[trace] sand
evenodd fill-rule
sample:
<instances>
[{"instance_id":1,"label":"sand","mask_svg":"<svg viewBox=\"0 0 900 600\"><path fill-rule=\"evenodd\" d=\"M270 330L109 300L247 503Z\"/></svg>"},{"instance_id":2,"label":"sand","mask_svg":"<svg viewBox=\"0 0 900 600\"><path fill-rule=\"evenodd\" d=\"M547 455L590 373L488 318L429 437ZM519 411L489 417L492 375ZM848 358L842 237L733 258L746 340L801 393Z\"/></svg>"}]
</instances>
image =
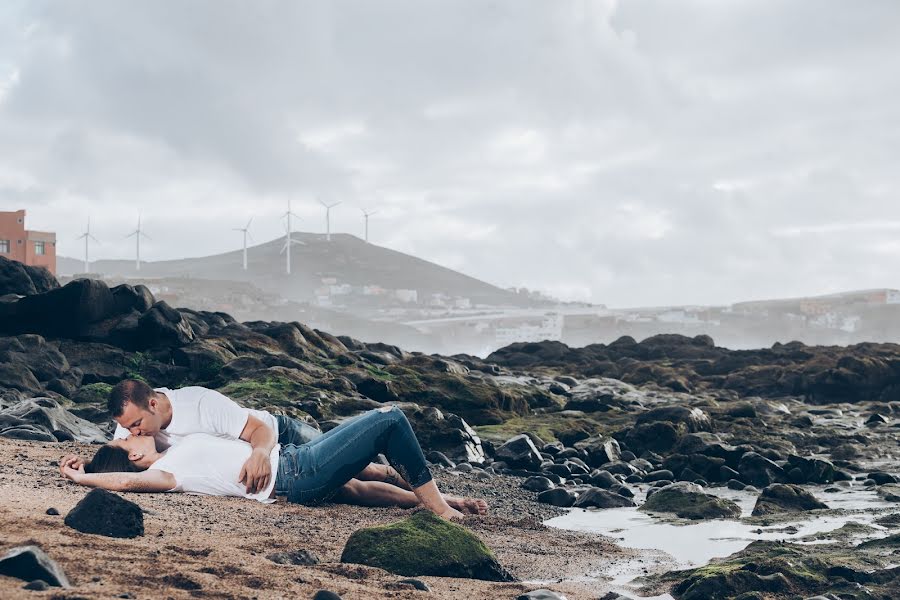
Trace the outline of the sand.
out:
<instances>
[{"instance_id":1,"label":"sand","mask_svg":"<svg viewBox=\"0 0 900 600\"><path fill-rule=\"evenodd\" d=\"M245 499L205 497L182 494L121 494L145 510L145 536L127 540L80 533L64 525L63 517L89 490L61 478L56 465L59 457L71 451L89 457L95 447L72 443L51 444L0 439L0 552L22 544L37 544L62 566L74 587L36 592L22 589L23 580L0 576L0 598L114 598L118 597L147 598L231 598L238 599L311 598L318 589L329 589L345 599L382 598L435 598L448 599L513 598L527 590L545 587L564 593L570 600L599 598L608 590L602 581L569 581L599 571L612 562L629 558L631 551L618 548L609 538L548 528L540 523L558 510L533 502L534 493L519 490L520 479L499 476L482 482L470 474L435 473L438 483L445 492L481 495L492 505L492 514L485 517L468 517L464 523L493 549L500 562L524 583L495 583L448 578L420 577L432 588L430 594L398 582L404 578L376 568L340 563L340 554L349 535L359 527L388 523L411 513L398 508L367 508L336 504L308 507L281 502L269 506ZM314 553L322 562L313 566L282 566L265 558L269 553L302 549ZM60 511L59 517L45 514L50 506ZM554 581L548 585L527 582Z\"/></svg>"}]
</instances>

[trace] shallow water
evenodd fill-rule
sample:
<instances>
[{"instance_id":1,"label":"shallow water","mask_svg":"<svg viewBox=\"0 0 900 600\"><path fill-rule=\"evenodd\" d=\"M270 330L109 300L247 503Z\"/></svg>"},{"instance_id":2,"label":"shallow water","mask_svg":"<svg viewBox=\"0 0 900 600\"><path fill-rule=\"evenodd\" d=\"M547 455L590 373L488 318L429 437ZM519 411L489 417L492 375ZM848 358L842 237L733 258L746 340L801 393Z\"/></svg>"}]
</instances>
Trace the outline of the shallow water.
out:
<instances>
[{"instance_id":1,"label":"shallow water","mask_svg":"<svg viewBox=\"0 0 900 600\"><path fill-rule=\"evenodd\" d=\"M641 512L634 508L595 510L571 509L568 513L546 521L546 525L565 529L598 533L620 540L620 546L655 551L638 559L613 563L604 573L588 574L611 580L618 592L637 598L628 584L637 577L651 573L702 566L714 558L727 556L741 550L755 540L774 540L797 541L804 536L836 530L851 520L883 530L872 522L885 510L895 506L880 499L875 492L859 487L846 488L836 492L824 492L825 486L807 486L810 491L831 508L846 511L839 514L823 514L809 520L799 513L796 520L781 521L770 527L734 520L690 521L672 521ZM743 518L750 516L758 494L730 490L726 488L710 488L707 492L733 500L741 506ZM644 487L636 500L639 506L642 502L646 491ZM786 527L796 527L796 532L785 532ZM660 600L669 599L669 595L653 597ZM802 543L830 543L818 541Z\"/></svg>"}]
</instances>

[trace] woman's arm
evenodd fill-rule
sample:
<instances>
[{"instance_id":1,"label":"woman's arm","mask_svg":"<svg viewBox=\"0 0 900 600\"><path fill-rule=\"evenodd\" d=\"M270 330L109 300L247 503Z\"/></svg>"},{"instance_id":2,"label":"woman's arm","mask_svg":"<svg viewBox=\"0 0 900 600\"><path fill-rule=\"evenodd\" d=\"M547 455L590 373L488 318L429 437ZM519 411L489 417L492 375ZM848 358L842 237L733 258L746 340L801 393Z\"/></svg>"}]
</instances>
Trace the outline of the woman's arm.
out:
<instances>
[{"instance_id":1,"label":"woman's arm","mask_svg":"<svg viewBox=\"0 0 900 600\"><path fill-rule=\"evenodd\" d=\"M100 488L112 491L149 492L168 492L177 486L174 476L170 473L155 469L134 473L119 472L115 473L85 473L82 465L78 470L64 464L60 469L63 476L81 485Z\"/></svg>"}]
</instances>

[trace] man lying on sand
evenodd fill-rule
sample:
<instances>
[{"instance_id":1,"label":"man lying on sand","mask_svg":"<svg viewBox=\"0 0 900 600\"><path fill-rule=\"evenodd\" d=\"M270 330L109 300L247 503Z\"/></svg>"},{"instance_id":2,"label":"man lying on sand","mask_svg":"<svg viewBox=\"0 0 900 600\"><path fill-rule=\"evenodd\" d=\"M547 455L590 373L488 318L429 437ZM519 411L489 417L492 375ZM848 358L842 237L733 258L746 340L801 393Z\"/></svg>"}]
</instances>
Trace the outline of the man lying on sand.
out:
<instances>
[{"instance_id":1,"label":"man lying on sand","mask_svg":"<svg viewBox=\"0 0 900 600\"><path fill-rule=\"evenodd\" d=\"M63 476L81 485L116 491L147 492L178 492L251 498L265 503L273 501L276 495L286 496L289 502L308 504L324 501L339 495L346 499L359 495L360 503L409 507L421 505L447 519L462 517L462 513L486 514L487 504L482 500L443 496L439 491L426 464L421 448L406 417L398 407L392 406L373 410L353 418L306 444L275 446L267 458L277 477L264 488L253 493L240 483L241 466L254 451L249 443L200 433L189 435L163 452L158 451L152 437L134 435L105 444L86 465L75 455L67 455L60 460L60 470ZM365 490L342 490L355 476L370 479L356 482ZM379 454L385 454L392 467L370 463ZM396 470L403 475L403 482L393 480Z\"/></svg>"}]
</instances>

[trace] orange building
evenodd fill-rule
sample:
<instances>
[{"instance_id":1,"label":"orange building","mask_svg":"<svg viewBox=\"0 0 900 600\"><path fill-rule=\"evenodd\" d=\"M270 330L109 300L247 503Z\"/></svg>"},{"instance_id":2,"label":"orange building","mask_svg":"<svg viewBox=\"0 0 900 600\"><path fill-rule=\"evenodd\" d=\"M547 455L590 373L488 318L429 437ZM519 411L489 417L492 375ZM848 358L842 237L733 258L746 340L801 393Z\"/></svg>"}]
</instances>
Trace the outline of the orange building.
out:
<instances>
[{"instance_id":1,"label":"orange building","mask_svg":"<svg viewBox=\"0 0 900 600\"><path fill-rule=\"evenodd\" d=\"M21 262L27 265L46 267L52 274L56 275L56 233L25 230L25 209L13 212L6 212L0 211L0 256Z\"/></svg>"}]
</instances>

